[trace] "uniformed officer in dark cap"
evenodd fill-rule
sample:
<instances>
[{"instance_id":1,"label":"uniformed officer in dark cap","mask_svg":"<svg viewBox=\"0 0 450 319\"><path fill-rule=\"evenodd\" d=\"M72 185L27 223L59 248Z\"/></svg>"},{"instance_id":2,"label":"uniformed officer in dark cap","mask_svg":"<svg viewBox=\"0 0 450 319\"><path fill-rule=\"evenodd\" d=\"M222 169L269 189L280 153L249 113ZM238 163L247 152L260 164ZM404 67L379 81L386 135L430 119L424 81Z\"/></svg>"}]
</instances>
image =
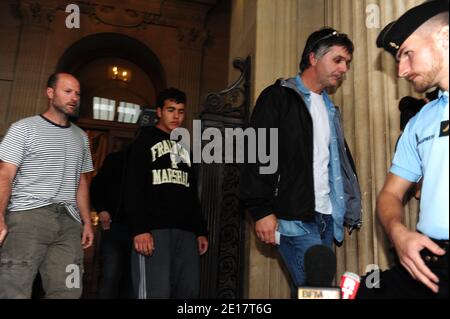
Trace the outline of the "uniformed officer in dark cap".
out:
<instances>
[{"instance_id":1,"label":"uniformed officer in dark cap","mask_svg":"<svg viewBox=\"0 0 450 319\"><path fill-rule=\"evenodd\" d=\"M378 216L397 253L399 263L391 269L380 273L380 288L371 287L370 282L373 275L362 279L358 298L448 298L449 189L449 105L448 98L449 74L449 0L432 0L410 9L396 21L390 23L382 31L377 40L377 46L383 48L394 56L398 65L398 76L404 78L411 83L417 92L422 93L436 86L441 90L438 99L427 104L408 124L399 142L387 180L378 197L377 206ZM404 212L402 200L410 186L422 178L423 182L419 219L416 232L409 229L402 223Z\"/></svg>"}]
</instances>

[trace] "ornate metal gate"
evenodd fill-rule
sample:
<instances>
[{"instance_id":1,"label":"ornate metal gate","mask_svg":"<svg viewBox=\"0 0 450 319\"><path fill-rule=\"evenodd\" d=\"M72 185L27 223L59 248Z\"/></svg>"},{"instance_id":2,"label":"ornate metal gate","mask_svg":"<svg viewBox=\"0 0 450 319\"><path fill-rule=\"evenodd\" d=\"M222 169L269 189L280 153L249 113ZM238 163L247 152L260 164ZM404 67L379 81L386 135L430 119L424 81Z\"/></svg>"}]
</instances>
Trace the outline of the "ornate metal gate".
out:
<instances>
[{"instance_id":1,"label":"ornate metal gate","mask_svg":"<svg viewBox=\"0 0 450 319\"><path fill-rule=\"evenodd\" d=\"M245 221L244 214L239 204L238 193L240 170L240 163L226 163L222 157L222 163L202 164L200 175L201 200L204 213L208 223L210 247L209 251L202 260L201 298L225 298L230 299L243 297L243 290L245 230ZM249 117L251 60L249 56L246 60L234 59L233 66L241 72L239 79L230 87L218 93L212 93L207 96L200 117L202 124L202 133L209 128L218 128L224 137L225 128L245 128Z\"/></svg>"}]
</instances>

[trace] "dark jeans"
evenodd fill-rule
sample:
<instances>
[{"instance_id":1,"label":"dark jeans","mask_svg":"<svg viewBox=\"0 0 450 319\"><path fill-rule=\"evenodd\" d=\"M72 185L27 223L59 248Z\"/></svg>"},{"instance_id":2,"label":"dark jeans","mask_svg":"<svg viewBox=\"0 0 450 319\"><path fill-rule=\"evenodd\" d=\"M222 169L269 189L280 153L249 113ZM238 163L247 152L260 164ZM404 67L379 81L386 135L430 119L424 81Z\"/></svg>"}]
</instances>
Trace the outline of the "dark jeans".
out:
<instances>
[{"instance_id":1,"label":"dark jeans","mask_svg":"<svg viewBox=\"0 0 450 319\"><path fill-rule=\"evenodd\" d=\"M119 223L112 223L110 230L102 230L100 246L100 273L98 291L98 299L115 299L119 298L123 299L132 298L132 293L130 256L132 242L130 236L127 226Z\"/></svg>"}]
</instances>

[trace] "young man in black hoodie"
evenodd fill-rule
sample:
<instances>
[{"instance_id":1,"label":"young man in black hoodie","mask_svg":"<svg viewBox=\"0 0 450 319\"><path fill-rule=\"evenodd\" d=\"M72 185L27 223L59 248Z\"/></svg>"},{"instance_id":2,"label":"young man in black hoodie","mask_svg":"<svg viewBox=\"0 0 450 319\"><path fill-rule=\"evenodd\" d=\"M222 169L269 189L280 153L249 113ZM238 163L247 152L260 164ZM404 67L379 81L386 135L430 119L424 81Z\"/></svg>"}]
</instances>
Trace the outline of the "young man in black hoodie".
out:
<instances>
[{"instance_id":1,"label":"young man in black hoodie","mask_svg":"<svg viewBox=\"0 0 450 319\"><path fill-rule=\"evenodd\" d=\"M157 100L157 114L159 120L155 127L145 127L132 145L126 186L127 198L126 203L130 221L134 245L132 253L132 271L133 287L136 297L140 299L151 299L172 298L181 299L198 297L200 276L199 257L208 250L206 223L202 215L196 189L196 184L189 153L183 146L170 139L170 132L183 124L186 99L185 93L170 87L159 94Z\"/></svg>"}]
</instances>

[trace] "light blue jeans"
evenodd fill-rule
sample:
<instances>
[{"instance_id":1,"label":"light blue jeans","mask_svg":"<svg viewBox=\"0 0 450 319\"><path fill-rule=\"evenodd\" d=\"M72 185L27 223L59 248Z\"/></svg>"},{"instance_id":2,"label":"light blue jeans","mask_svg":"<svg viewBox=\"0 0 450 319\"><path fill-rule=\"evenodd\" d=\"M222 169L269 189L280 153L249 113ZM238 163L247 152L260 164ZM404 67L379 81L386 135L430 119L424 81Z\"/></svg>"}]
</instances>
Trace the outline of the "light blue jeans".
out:
<instances>
[{"instance_id":1,"label":"light blue jeans","mask_svg":"<svg viewBox=\"0 0 450 319\"><path fill-rule=\"evenodd\" d=\"M278 250L291 276L292 281L291 285L292 293L292 297L296 299L296 292L298 287L303 286L306 282L306 276L304 266L304 257L307 250L311 247L317 245L325 245L332 249L334 233L333 230L333 219L331 215L327 215L316 213L315 222L305 223L307 222L299 222L300 231L301 235L295 236L280 236L280 245L278 246Z\"/></svg>"}]
</instances>

